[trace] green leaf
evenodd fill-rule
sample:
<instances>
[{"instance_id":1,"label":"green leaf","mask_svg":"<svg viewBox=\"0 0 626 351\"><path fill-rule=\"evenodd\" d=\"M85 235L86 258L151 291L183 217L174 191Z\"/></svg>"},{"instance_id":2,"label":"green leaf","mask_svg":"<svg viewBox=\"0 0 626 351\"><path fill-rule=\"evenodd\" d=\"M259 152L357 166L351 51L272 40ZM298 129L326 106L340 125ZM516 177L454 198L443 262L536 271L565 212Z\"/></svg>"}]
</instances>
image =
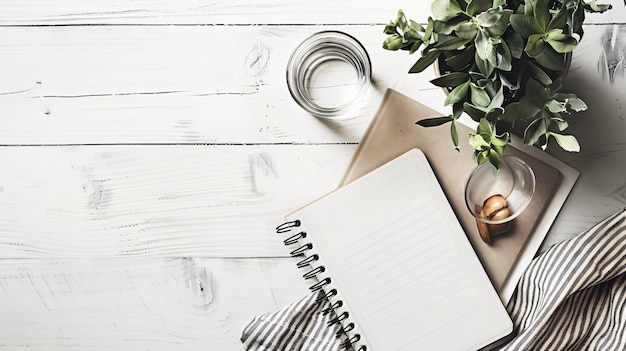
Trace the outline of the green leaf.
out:
<instances>
[{"instance_id":1,"label":"green leaf","mask_svg":"<svg viewBox=\"0 0 626 351\"><path fill-rule=\"evenodd\" d=\"M479 121L483 118L485 117L486 111L485 109L471 104L466 102L462 105L464 110L474 121Z\"/></svg>"},{"instance_id":2,"label":"green leaf","mask_svg":"<svg viewBox=\"0 0 626 351\"><path fill-rule=\"evenodd\" d=\"M411 27L408 31L404 32L403 39L408 42L417 41L415 40L421 41L422 39L422 34L412 28Z\"/></svg>"},{"instance_id":3,"label":"green leaf","mask_svg":"<svg viewBox=\"0 0 626 351\"><path fill-rule=\"evenodd\" d=\"M559 101L565 101L571 98L575 98L576 96L575 94L569 93L562 93L558 92L554 94L553 93L553 98ZM553 90L555 89L550 89Z\"/></svg>"},{"instance_id":4,"label":"green leaf","mask_svg":"<svg viewBox=\"0 0 626 351\"><path fill-rule=\"evenodd\" d=\"M533 104L528 103L527 95L526 95L520 99L521 105L520 103L520 108L519 115L522 120L534 120L542 111L542 106L541 108L531 105Z\"/></svg>"},{"instance_id":5,"label":"green leaf","mask_svg":"<svg viewBox=\"0 0 626 351\"><path fill-rule=\"evenodd\" d=\"M612 8L613 7L609 4L597 4L597 0L591 0L591 2L587 3L585 9L591 12L597 12L601 13L607 11L607 10ZM624 2L625 6L626 4L626 0Z\"/></svg>"},{"instance_id":6,"label":"green leaf","mask_svg":"<svg viewBox=\"0 0 626 351\"><path fill-rule=\"evenodd\" d=\"M529 37L526 46L524 50L529 56L534 58L538 56L545 50L546 44L544 40L544 34L534 34Z\"/></svg>"},{"instance_id":7,"label":"green leaf","mask_svg":"<svg viewBox=\"0 0 626 351\"><path fill-rule=\"evenodd\" d=\"M489 32L491 36L497 37L502 36L505 32L508 26L510 17L513 12L512 10L504 10L501 8L494 8L480 14L476 18L479 24Z\"/></svg>"},{"instance_id":8,"label":"green leaf","mask_svg":"<svg viewBox=\"0 0 626 351\"><path fill-rule=\"evenodd\" d=\"M433 85L441 87L455 87L469 80L469 74L464 72L450 72L452 73L445 74L441 76L430 81Z\"/></svg>"},{"instance_id":9,"label":"green leaf","mask_svg":"<svg viewBox=\"0 0 626 351\"><path fill-rule=\"evenodd\" d=\"M409 54L413 54L414 52L418 51L422 44L422 43L421 39L420 41L416 41L409 49Z\"/></svg>"},{"instance_id":10,"label":"green leaf","mask_svg":"<svg viewBox=\"0 0 626 351\"><path fill-rule=\"evenodd\" d=\"M462 10L462 11L466 11L469 0L456 0L459 1L459 4Z\"/></svg>"},{"instance_id":11,"label":"green leaf","mask_svg":"<svg viewBox=\"0 0 626 351\"><path fill-rule=\"evenodd\" d=\"M563 135L551 132L549 135L553 137L557 142L562 149L569 152L579 152L580 148L579 144L577 140L574 136L570 135Z\"/></svg>"},{"instance_id":12,"label":"green leaf","mask_svg":"<svg viewBox=\"0 0 626 351\"><path fill-rule=\"evenodd\" d=\"M491 123L495 125L495 124L501 117L505 109L501 107L497 107L493 109L489 109L484 118L488 120Z\"/></svg>"},{"instance_id":13,"label":"green leaf","mask_svg":"<svg viewBox=\"0 0 626 351\"><path fill-rule=\"evenodd\" d=\"M471 83L470 86L471 100L474 105L476 105L484 107L488 106L490 102L490 98L489 96L485 91L485 90L478 87L475 84Z\"/></svg>"},{"instance_id":14,"label":"green leaf","mask_svg":"<svg viewBox=\"0 0 626 351\"><path fill-rule=\"evenodd\" d=\"M547 0L536 0L536 3L534 5L534 16L539 27L545 32L551 19L551 16L549 12L549 6Z\"/></svg>"},{"instance_id":15,"label":"green leaf","mask_svg":"<svg viewBox=\"0 0 626 351\"><path fill-rule=\"evenodd\" d=\"M405 15L403 11L401 9L397 12L395 24L402 30L404 31L408 26L408 23Z\"/></svg>"},{"instance_id":16,"label":"green leaf","mask_svg":"<svg viewBox=\"0 0 626 351\"><path fill-rule=\"evenodd\" d=\"M546 105L546 106L550 112L555 113L565 112L566 110L566 104L564 103L559 102L555 100L550 100Z\"/></svg>"},{"instance_id":17,"label":"green leaf","mask_svg":"<svg viewBox=\"0 0 626 351\"><path fill-rule=\"evenodd\" d=\"M545 105L551 98L548 89L547 89L537 81L531 78L527 82L525 90L527 91L524 97L521 102L525 105L529 105L537 108L542 110Z\"/></svg>"},{"instance_id":18,"label":"green leaf","mask_svg":"<svg viewBox=\"0 0 626 351\"><path fill-rule=\"evenodd\" d=\"M584 31L582 26L585 19L585 11L583 6L579 6L573 11L575 12L571 15L572 21L572 31L577 34L578 34L581 39L584 35Z\"/></svg>"},{"instance_id":19,"label":"green leaf","mask_svg":"<svg viewBox=\"0 0 626 351\"><path fill-rule=\"evenodd\" d=\"M503 86L511 91L511 93L515 93L520 87L517 83L513 83L510 79L506 74L500 73L499 75L500 81Z\"/></svg>"},{"instance_id":20,"label":"green leaf","mask_svg":"<svg viewBox=\"0 0 626 351\"><path fill-rule=\"evenodd\" d=\"M501 121L506 122L515 122L518 118L520 110L520 104L519 102L515 102L510 104L505 107L505 110L500 119Z\"/></svg>"},{"instance_id":21,"label":"green leaf","mask_svg":"<svg viewBox=\"0 0 626 351\"><path fill-rule=\"evenodd\" d=\"M496 151L497 151L501 158L504 154L504 149L505 151L506 144L501 146L492 144L492 149Z\"/></svg>"},{"instance_id":22,"label":"green leaf","mask_svg":"<svg viewBox=\"0 0 626 351\"><path fill-rule=\"evenodd\" d=\"M536 143L541 137L541 136L545 135L547 131L547 127L545 122L543 118L537 118L530 123L527 127L524 132L523 143L526 145L532 145Z\"/></svg>"},{"instance_id":23,"label":"green leaf","mask_svg":"<svg viewBox=\"0 0 626 351\"><path fill-rule=\"evenodd\" d=\"M410 29L414 30L417 32L423 33L425 32L425 28L419 23L413 20L411 20L410 19L409 24Z\"/></svg>"},{"instance_id":24,"label":"green leaf","mask_svg":"<svg viewBox=\"0 0 626 351\"><path fill-rule=\"evenodd\" d=\"M479 26L477 23L469 22L464 22L457 26L455 30L456 35L461 38L467 39L471 39L470 40L475 38L478 32Z\"/></svg>"},{"instance_id":25,"label":"green leaf","mask_svg":"<svg viewBox=\"0 0 626 351\"><path fill-rule=\"evenodd\" d=\"M441 51L435 49L429 51L419 58L417 62L413 65L409 71L409 73L417 73L421 72L428 67L438 58L441 53Z\"/></svg>"},{"instance_id":26,"label":"green leaf","mask_svg":"<svg viewBox=\"0 0 626 351\"><path fill-rule=\"evenodd\" d=\"M482 30L480 30L477 35L475 40L476 50L479 58L483 60L487 60L493 67L497 66L497 62L496 53L495 49L490 39L486 33Z\"/></svg>"},{"instance_id":27,"label":"green leaf","mask_svg":"<svg viewBox=\"0 0 626 351\"><path fill-rule=\"evenodd\" d=\"M456 149L458 149L459 143L459 139L455 121L453 120L450 128L451 138Z\"/></svg>"},{"instance_id":28,"label":"green leaf","mask_svg":"<svg viewBox=\"0 0 626 351\"><path fill-rule=\"evenodd\" d=\"M427 27L426 25L425 31L423 36L422 41L429 44L430 43L430 39L432 35L434 26L434 24L433 20L430 16L428 19Z\"/></svg>"},{"instance_id":29,"label":"green leaf","mask_svg":"<svg viewBox=\"0 0 626 351\"><path fill-rule=\"evenodd\" d=\"M476 160L476 163L480 165L480 164L484 163L489 160L488 159L487 154L488 156L488 151L482 152L481 153L478 149L474 152L474 156Z\"/></svg>"},{"instance_id":30,"label":"green leaf","mask_svg":"<svg viewBox=\"0 0 626 351\"><path fill-rule=\"evenodd\" d=\"M504 94L503 89L501 86L498 91L497 90L493 96L492 95L491 101L488 107L487 108L488 111L496 108L501 107L504 102Z\"/></svg>"},{"instance_id":31,"label":"green leaf","mask_svg":"<svg viewBox=\"0 0 626 351\"><path fill-rule=\"evenodd\" d=\"M496 9L491 9L481 13L475 16L476 21L481 27L486 28L493 27L498 21L502 16L503 12L501 8L494 8Z\"/></svg>"},{"instance_id":32,"label":"green leaf","mask_svg":"<svg viewBox=\"0 0 626 351\"><path fill-rule=\"evenodd\" d=\"M509 133L504 133L500 136L493 136L490 140L493 147L502 148L500 147L505 147L509 141Z\"/></svg>"},{"instance_id":33,"label":"green leaf","mask_svg":"<svg viewBox=\"0 0 626 351\"><path fill-rule=\"evenodd\" d=\"M404 43L403 37L397 34L392 34L384 40L383 44L383 48L387 50L390 50L395 51L400 49L403 47Z\"/></svg>"},{"instance_id":34,"label":"green leaf","mask_svg":"<svg viewBox=\"0 0 626 351\"><path fill-rule=\"evenodd\" d=\"M546 42L551 45L554 50L559 53L565 53L573 51L577 45L577 40L573 37L562 33L562 30L556 29L548 33L547 32Z\"/></svg>"},{"instance_id":35,"label":"green leaf","mask_svg":"<svg viewBox=\"0 0 626 351\"><path fill-rule=\"evenodd\" d=\"M567 102L570 108L577 112L584 111L587 109L587 106L583 100L579 98L575 97L567 99Z\"/></svg>"},{"instance_id":36,"label":"green leaf","mask_svg":"<svg viewBox=\"0 0 626 351\"><path fill-rule=\"evenodd\" d=\"M440 34L449 35L461 24L467 22L467 18L464 16L458 16L445 22L436 21L438 22L433 22L431 31L433 31ZM432 20L432 18L429 19Z\"/></svg>"},{"instance_id":37,"label":"green leaf","mask_svg":"<svg viewBox=\"0 0 626 351\"><path fill-rule=\"evenodd\" d=\"M487 119L485 118L484 118L479 121L479 125L477 127L477 132L480 134L492 135L492 130L491 125Z\"/></svg>"},{"instance_id":38,"label":"green leaf","mask_svg":"<svg viewBox=\"0 0 626 351\"><path fill-rule=\"evenodd\" d=\"M546 29L546 31L550 31L554 29L564 29L567 23L567 10L566 6L563 6L559 11L550 21Z\"/></svg>"},{"instance_id":39,"label":"green leaf","mask_svg":"<svg viewBox=\"0 0 626 351\"><path fill-rule=\"evenodd\" d=\"M444 106L446 106L462 101L467 100L467 97L470 84L469 80L464 83L461 84L456 87L449 93L444 102Z\"/></svg>"},{"instance_id":40,"label":"green leaf","mask_svg":"<svg viewBox=\"0 0 626 351\"><path fill-rule=\"evenodd\" d=\"M535 57L535 60L542 66L547 69L559 72L563 70L565 66L565 56L556 52L550 45L545 45L541 53Z\"/></svg>"},{"instance_id":41,"label":"green leaf","mask_svg":"<svg viewBox=\"0 0 626 351\"><path fill-rule=\"evenodd\" d=\"M497 68L502 71L511 71L512 67L512 55L510 50L506 42L507 41L502 41L499 45L495 46L497 58Z\"/></svg>"},{"instance_id":42,"label":"green leaf","mask_svg":"<svg viewBox=\"0 0 626 351\"><path fill-rule=\"evenodd\" d=\"M493 85L493 81L491 79L485 78L484 77L480 72L470 72L470 76L474 77L472 78L473 81L477 86L482 88L486 88Z\"/></svg>"},{"instance_id":43,"label":"green leaf","mask_svg":"<svg viewBox=\"0 0 626 351\"><path fill-rule=\"evenodd\" d=\"M383 32L388 35L397 34L396 26L394 22L390 21L390 23L386 25Z\"/></svg>"},{"instance_id":44,"label":"green leaf","mask_svg":"<svg viewBox=\"0 0 626 351\"><path fill-rule=\"evenodd\" d=\"M460 71L469 65L473 61L475 54L475 48L473 44L462 50L458 51L458 53L453 56L446 58L445 63L455 70Z\"/></svg>"},{"instance_id":45,"label":"green leaf","mask_svg":"<svg viewBox=\"0 0 626 351\"><path fill-rule=\"evenodd\" d=\"M513 29L523 37L527 38L531 35L540 33L544 33L543 29L539 25L535 19L531 16L519 14L512 14L510 17L510 22Z\"/></svg>"},{"instance_id":46,"label":"green leaf","mask_svg":"<svg viewBox=\"0 0 626 351\"><path fill-rule=\"evenodd\" d=\"M504 156L498 152L498 150L494 148L492 148L489 152L489 162L497 169L499 169L500 164L502 160L502 156Z\"/></svg>"},{"instance_id":47,"label":"green leaf","mask_svg":"<svg viewBox=\"0 0 626 351\"><path fill-rule=\"evenodd\" d=\"M455 17L460 14L462 10L459 5L457 1L453 0L435 0L431 5L431 12L433 15L433 19L444 22L450 19Z\"/></svg>"},{"instance_id":48,"label":"green leaf","mask_svg":"<svg viewBox=\"0 0 626 351\"><path fill-rule=\"evenodd\" d=\"M536 0L531 0L527 1L525 0L520 6L516 12L522 13L529 16L534 16L534 4L536 4Z\"/></svg>"},{"instance_id":49,"label":"green leaf","mask_svg":"<svg viewBox=\"0 0 626 351\"><path fill-rule=\"evenodd\" d=\"M551 92L556 92L561 89L562 85L562 78L558 77L560 78L556 78L550 85L546 86ZM569 94L571 95L567 97L572 97L576 96L573 94Z\"/></svg>"},{"instance_id":50,"label":"green leaf","mask_svg":"<svg viewBox=\"0 0 626 351\"><path fill-rule=\"evenodd\" d=\"M514 31L505 32L505 34L503 38L507 43L510 50L513 58L520 59L523 53L524 47L525 47L524 38L520 35Z\"/></svg>"},{"instance_id":51,"label":"green leaf","mask_svg":"<svg viewBox=\"0 0 626 351\"><path fill-rule=\"evenodd\" d=\"M549 75L539 67L531 62L529 61L525 61L525 63L534 73L538 81L544 85L549 85L553 82Z\"/></svg>"},{"instance_id":52,"label":"green leaf","mask_svg":"<svg viewBox=\"0 0 626 351\"><path fill-rule=\"evenodd\" d=\"M551 118L550 125L551 127L554 126L560 131L562 131L566 129L569 125L568 124L565 120L560 117L553 117L555 118Z\"/></svg>"},{"instance_id":53,"label":"green leaf","mask_svg":"<svg viewBox=\"0 0 626 351\"><path fill-rule=\"evenodd\" d=\"M481 150L485 148L489 148L490 144L484 139L482 135L478 134L469 134L468 137L469 142L472 147L476 150Z\"/></svg>"},{"instance_id":54,"label":"green leaf","mask_svg":"<svg viewBox=\"0 0 626 351\"><path fill-rule=\"evenodd\" d=\"M416 122L416 124L417 124L423 127L432 127L442 125L446 123L451 122L453 119L449 116L445 116L443 117L436 117L423 119Z\"/></svg>"},{"instance_id":55,"label":"green leaf","mask_svg":"<svg viewBox=\"0 0 626 351\"><path fill-rule=\"evenodd\" d=\"M473 40L471 39L462 38L454 36L447 36L439 35L438 40L434 47L437 49L444 51L449 50L455 50L463 47Z\"/></svg>"},{"instance_id":56,"label":"green leaf","mask_svg":"<svg viewBox=\"0 0 626 351\"><path fill-rule=\"evenodd\" d=\"M482 73L485 77L489 77L491 75L495 68L495 66L490 64L490 62L479 57L478 52L478 50L475 50L475 63L481 74Z\"/></svg>"},{"instance_id":57,"label":"green leaf","mask_svg":"<svg viewBox=\"0 0 626 351\"><path fill-rule=\"evenodd\" d=\"M475 16L475 14L481 13L488 10L492 5L492 0L471 0L468 5L466 11L470 16Z\"/></svg>"},{"instance_id":58,"label":"green leaf","mask_svg":"<svg viewBox=\"0 0 626 351\"><path fill-rule=\"evenodd\" d=\"M463 104L465 103L457 103L453 105L453 113L451 116L451 118L455 119L455 120L460 118L464 111L463 110Z\"/></svg>"}]
</instances>

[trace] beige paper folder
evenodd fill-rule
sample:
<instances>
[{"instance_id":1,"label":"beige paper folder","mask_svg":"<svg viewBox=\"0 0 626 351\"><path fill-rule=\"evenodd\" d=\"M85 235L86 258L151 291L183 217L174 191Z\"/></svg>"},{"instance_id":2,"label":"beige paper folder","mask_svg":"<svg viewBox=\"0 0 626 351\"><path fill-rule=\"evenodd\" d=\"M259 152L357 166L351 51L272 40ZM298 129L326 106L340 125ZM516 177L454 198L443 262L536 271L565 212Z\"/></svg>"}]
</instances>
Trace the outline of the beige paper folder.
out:
<instances>
[{"instance_id":1,"label":"beige paper folder","mask_svg":"<svg viewBox=\"0 0 626 351\"><path fill-rule=\"evenodd\" d=\"M574 177L569 176L566 183L562 182L563 178L561 172L556 168L530 155L526 146L517 147L509 144L506 149L506 155L514 155L526 161L534 170L536 177L536 190L528 207L515 221L514 228L509 233L499 236L488 245L482 241L476 227L475 219L466 208L464 200L464 184L467 178L476 165L472 157L473 149L465 140L467 134L474 131L457 122L457 129L461 140L458 152L453 148L450 136L449 125L427 128L416 125L416 121L426 118L442 116L442 114L396 91L389 89L385 94L380 106L369 127L362 138L358 147L340 185L345 185L413 148L420 148L428 159L450 203L488 275L504 303L508 302L523 268L529 263L547 232L548 228L565 199L577 177L577 172L568 170ZM534 244L529 253L526 246L532 236ZM557 198L552 196L560 186L564 187ZM541 218L549 207L551 216L546 219ZM543 220L543 225L538 232L535 225ZM554 205L553 201L561 202ZM550 221L546 227L545 221ZM542 156L549 159L548 155Z\"/></svg>"}]
</instances>

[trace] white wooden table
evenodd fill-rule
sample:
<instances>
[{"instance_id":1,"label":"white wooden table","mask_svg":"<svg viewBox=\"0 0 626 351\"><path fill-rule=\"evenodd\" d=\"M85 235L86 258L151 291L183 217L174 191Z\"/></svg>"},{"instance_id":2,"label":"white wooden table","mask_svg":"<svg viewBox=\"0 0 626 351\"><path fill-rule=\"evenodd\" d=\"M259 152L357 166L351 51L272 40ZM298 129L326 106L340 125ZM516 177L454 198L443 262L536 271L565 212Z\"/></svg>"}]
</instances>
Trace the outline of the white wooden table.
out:
<instances>
[{"instance_id":1,"label":"white wooden table","mask_svg":"<svg viewBox=\"0 0 626 351\"><path fill-rule=\"evenodd\" d=\"M336 187L386 87L399 87L409 95L442 111L443 93L428 83L433 74L406 75L416 57L382 50L382 27L401 8L413 19L425 20L429 7L426 1L286 1L110 0L0 1L0 331L0 350L240 350L240 330L256 314L272 311L305 295L308 290L273 231L285 213ZM589 111L571 117L571 128L583 147L579 154L549 151L583 173L550 233L543 248L572 236L626 205L626 142L624 56L626 52L626 13L620 0L612 0L614 11L603 16L590 16L583 42L576 51L566 84L588 103ZM353 35L363 43L372 57L374 85L358 110L342 121L324 122L303 112L290 97L284 80L288 57L299 42L321 29L338 29Z\"/></svg>"}]
</instances>

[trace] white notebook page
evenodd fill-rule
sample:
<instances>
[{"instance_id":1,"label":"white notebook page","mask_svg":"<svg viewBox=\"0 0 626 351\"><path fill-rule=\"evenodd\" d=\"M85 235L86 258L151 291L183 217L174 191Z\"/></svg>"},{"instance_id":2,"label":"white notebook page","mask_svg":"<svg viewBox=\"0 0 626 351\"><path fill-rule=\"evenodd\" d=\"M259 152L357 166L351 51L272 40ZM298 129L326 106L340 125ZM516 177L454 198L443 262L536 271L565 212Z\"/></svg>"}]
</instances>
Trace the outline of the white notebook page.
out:
<instances>
[{"instance_id":1,"label":"white notebook page","mask_svg":"<svg viewBox=\"0 0 626 351\"><path fill-rule=\"evenodd\" d=\"M422 348L432 350L476 350L510 333L512 328L511 321L486 275L422 152L414 149L369 174L290 215L287 219L300 219L307 234L306 241L313 243L313 251L321 257L313 266L324 265L327 271L322 276L331 278L350 317L368 350L398 351Z\"/></svg>"}]
</instances>

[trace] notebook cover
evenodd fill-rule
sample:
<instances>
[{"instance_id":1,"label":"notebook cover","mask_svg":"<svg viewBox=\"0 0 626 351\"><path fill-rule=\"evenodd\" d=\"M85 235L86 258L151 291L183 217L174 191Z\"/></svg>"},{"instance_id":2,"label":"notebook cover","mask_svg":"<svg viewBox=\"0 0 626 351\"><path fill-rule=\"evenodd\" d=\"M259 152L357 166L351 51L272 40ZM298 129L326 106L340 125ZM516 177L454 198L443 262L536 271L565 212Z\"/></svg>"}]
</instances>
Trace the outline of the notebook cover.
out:
<instances>
[{"instance_id":1,"label":"notebook cover","mask_svg":"<svg viewBox=\"0 0 626 351\"><path fill-rule=\"evenodd\" d=\"M426 128L416 125L416 121L426 118L442 116L442 114L392 89L388 89L377 112L366 131L340 184L344 185L354 180L413 148L420 148L428 159L451 205L503 303L507 303L519 277L510 277L519 258L523 256L525 245L533 235L535 243L539 240L539 245L547 233L547 229L543 228L541 232L535 230L536 225L540 220L555 191L561 183L563 177L559 170L525 152L526 147L507 146L505 154L517 156L527 162L536 174L536 190L526 210L516 219L514 228L508 233L494 238L490 244L484 243L479 235L474 218L466 208L464 200L464 184L467 178L476 165L472 157L473 150L469 144L463 141L467 134L474 131L467 126L457 123L457 129L461 140L458 151L452 146L449 124L443 126ZM539 248L536 243L532 253L525 253L523 264L527 265ZM516 275L522 274L518 268Z\"/></svg>"},{"instance_id":2,"label":"notebook cover","mask_svg":"<svg viewBox=\"0 0 626 351\"><path fill-rule=\"evenodd\" d=\"M347 336L356 341L355 349L365 346L374 350L476 350L512 333L512 322L494 289L447 200L433 171L423 152L418 149L413 149L350 183L334 191L288 215L286 224L293 223L294 229L299 242L292 242L287 246L297 250L308 247L301 258L310 264L305 275L315 275L317 283L312 288L322 287L329 295L330 304L344 327L352 325ZM446 338L452 333L458 337Z\"/></svg>"}]
</instances>

